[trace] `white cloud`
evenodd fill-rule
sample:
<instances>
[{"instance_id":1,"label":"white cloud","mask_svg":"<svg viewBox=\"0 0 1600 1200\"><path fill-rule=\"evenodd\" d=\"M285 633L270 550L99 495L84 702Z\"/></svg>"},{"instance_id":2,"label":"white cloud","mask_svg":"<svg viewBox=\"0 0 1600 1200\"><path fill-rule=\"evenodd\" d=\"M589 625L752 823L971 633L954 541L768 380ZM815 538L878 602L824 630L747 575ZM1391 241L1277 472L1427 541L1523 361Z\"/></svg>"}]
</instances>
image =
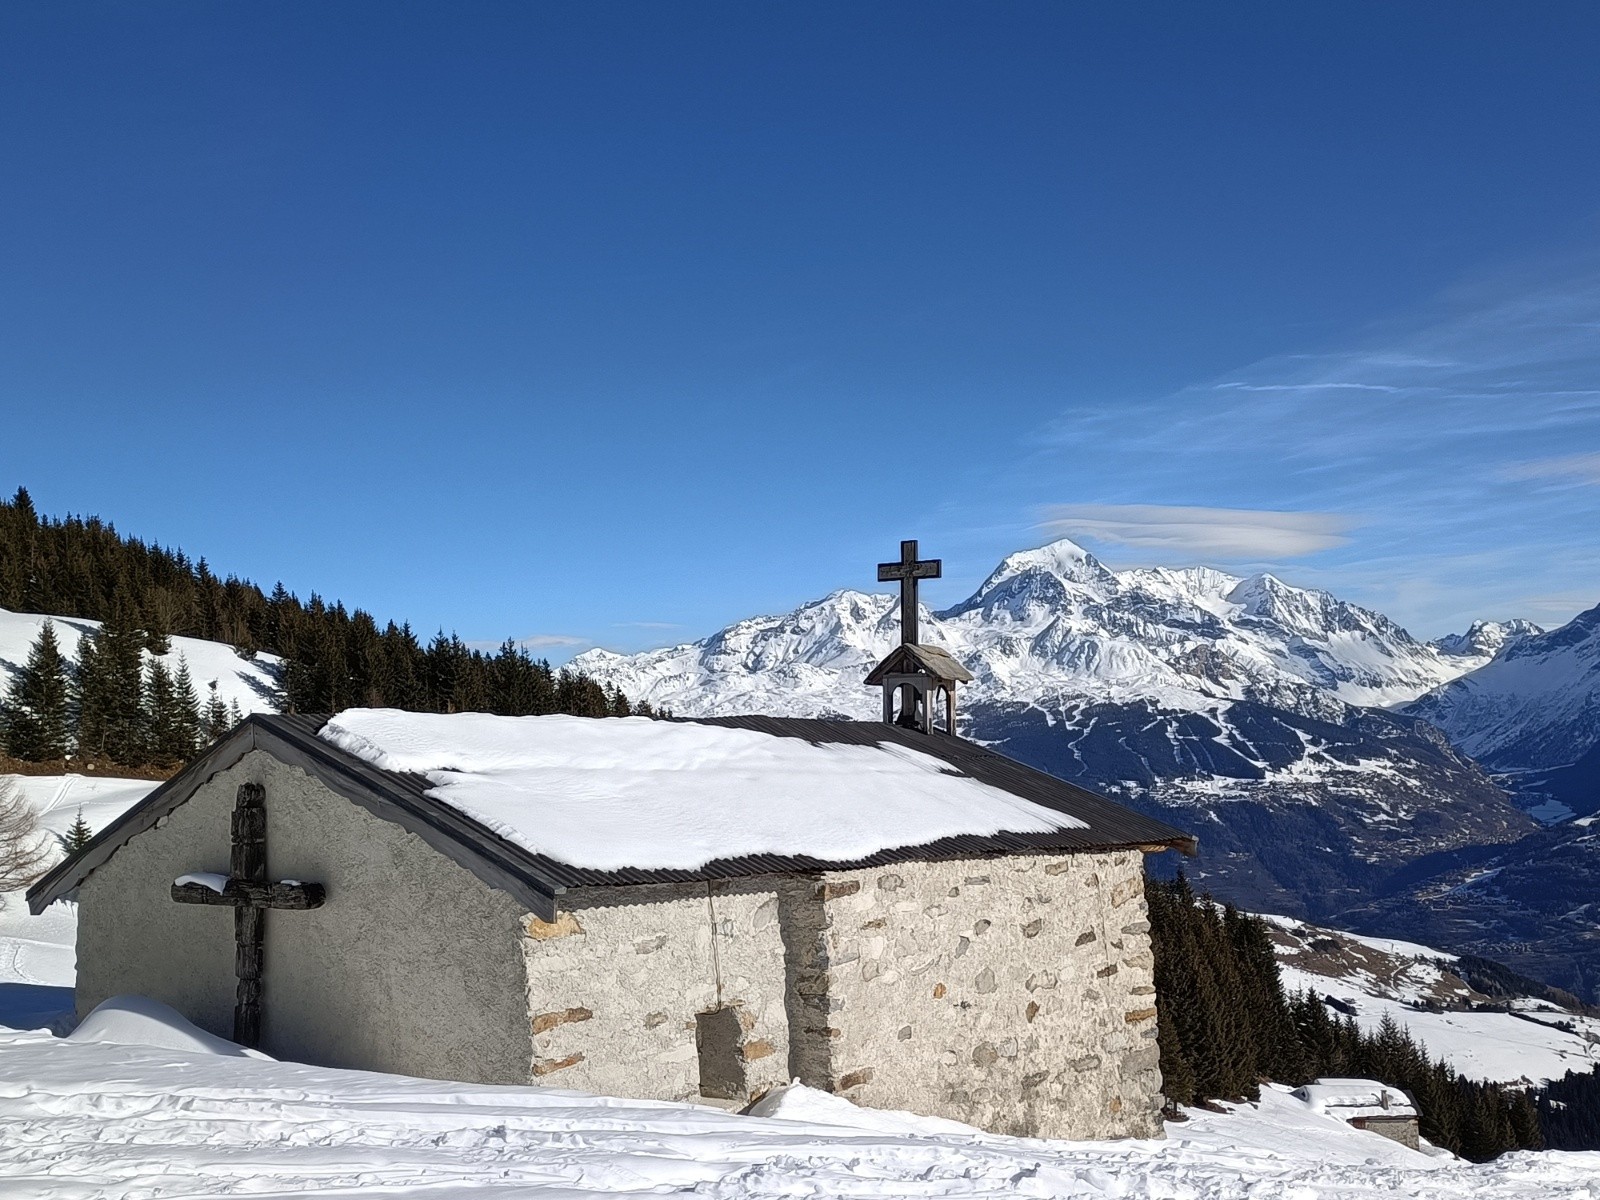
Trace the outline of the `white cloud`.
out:
<instances>
[{"instance_id":1,"label":"white cloud","mask_svg":"<svg viewBox=\"0 0 1600 1200\"><path fill-rule=\"evenodd\" d=\"M1038 528L1054 536L1081 537L1161 552L1219 559L1273 559L1306 555L1347 544L1347 532L1357 522L1343 514L1157 505L1063 505L1045 509Z\"/></svg>"},{"instance_id":2,"label":"white cloud","mask_svg":"<svg viewBox=\"0 0 1600 1200\"><path fill-rule=\"evenodd\" d=\"M587 646L594 644L591 639L569 635L537 634L512 640L515 647L531 651L540 649ZM487 651L497 651L504 643L500 641L473 640L465 643L469 648Z\"/></svg>"},{"instance_id":3,"label":"white cloud","mask_svg":"<svg viewBox=\"0 0 1600 1200\"><path fill-rule=\"evenodd\" d=\"M1564 478L1573 479L1583 484L1600 486L1600 453L1582 453L1571 455L1533 460L1519 463L1505 469L1502 474L1506 479L1523 480L1554 478Z\"/></svg>"}]
</instances>

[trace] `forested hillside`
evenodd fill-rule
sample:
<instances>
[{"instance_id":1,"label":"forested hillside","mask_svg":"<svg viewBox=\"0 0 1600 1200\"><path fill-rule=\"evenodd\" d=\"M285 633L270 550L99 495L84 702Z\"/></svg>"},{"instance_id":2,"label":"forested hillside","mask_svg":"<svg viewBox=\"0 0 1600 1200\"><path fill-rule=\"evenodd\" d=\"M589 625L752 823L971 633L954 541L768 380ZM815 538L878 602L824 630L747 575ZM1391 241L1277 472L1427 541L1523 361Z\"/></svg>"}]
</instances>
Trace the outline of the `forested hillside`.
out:
<instances>
[{"instance_id":1,"label":"forested hillside","mask_svg":"<svg viewBox=\"0 0 1600 1200\"><path fill-rule=\"evenodd\" d=\"M312 594L304 601L278 584L269 594L247 579L217 576L203 559L123 535L96 517L41 518L24 489L0 504L0 609L94 620L102 625L71 660L43 633L8 691L0 721L7 753L24 760L45 761L73 756L131 766L180 762L239 715L203 701L185 672L146 658L166 653L171 636L184 636L229 644L245 659L268 653L281 659L276 705L288 712L332 712L355 706L392 707L416 711L484 711L510 715L561 713L590 716L649 714L648 706L633 707L621 690L604 688L580 672L558 671L509 640L491 655L441 631L424 644L407 624L379 623L371 614Z\"/></svg>"},{"instance_id":2,"label":"forested hillside","mask_svg":"<svg viewBox=\"0 0 1600 1200\"><path fill-rule=\"evenodd\" d=\"M1531 1092L1464 1078L1445 1063L1433 1060L1404 1029L1388 1018L1376 1032L1362 1032L1351 1018L1331 1011L1323 995L1307 992L1285 995L1267 922L1195 895L1181 874L1174 882L1150 880L1146 888L1155 954L1155 982L1162 1009L1159 1033L1164 1092L1172 1104L1192 1105L1210 1100L1257 1099L1261 1081L1299 1085L1320 1077L1372 1078L1407 1091L1417 1104L1421 1133L1428 1141L1474 1161L1485 1161L1511 1149L1537 1149L1543 1146L1539 1106Z\"/></svg>"}]
</instances>

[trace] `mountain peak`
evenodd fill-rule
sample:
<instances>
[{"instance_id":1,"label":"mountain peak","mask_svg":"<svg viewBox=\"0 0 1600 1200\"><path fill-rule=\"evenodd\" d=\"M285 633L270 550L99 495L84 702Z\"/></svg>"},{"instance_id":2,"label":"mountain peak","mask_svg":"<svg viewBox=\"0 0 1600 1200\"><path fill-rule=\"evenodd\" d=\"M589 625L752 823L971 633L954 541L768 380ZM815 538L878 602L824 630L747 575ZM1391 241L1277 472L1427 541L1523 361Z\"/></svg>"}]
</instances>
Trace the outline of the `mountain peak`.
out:
<instances>
[{"instance_id":1,"label":"mountain peak","mask_svg":"<svg viewBox=\"0 0 1600 1200\"><path fill-rule=\"evenodd\" d=\"M1445 635L1432 643L1443 653L1451 656L1491 659L1507 645L1544 632L1543 628L1530 621L1518 618L1505 622L1483 620L1473 621L1465 633Z\"/></svg>"},{"instance_id":2,"label":"mountain peak","mask_svg":"<svg viewBox=\"0 0 1600 1200\"><path fill-rule=\"evenodd\" d=\"M939 615L947 618L978 609L1005 609L1012 618L1060 607L1069 594L1088 592L1096 597L1112 594L1120 587L1118 577L1081 546L1069 539L1061 539L1042 546L1008 555L970 598Z\"/></svg>"}]
</instances>

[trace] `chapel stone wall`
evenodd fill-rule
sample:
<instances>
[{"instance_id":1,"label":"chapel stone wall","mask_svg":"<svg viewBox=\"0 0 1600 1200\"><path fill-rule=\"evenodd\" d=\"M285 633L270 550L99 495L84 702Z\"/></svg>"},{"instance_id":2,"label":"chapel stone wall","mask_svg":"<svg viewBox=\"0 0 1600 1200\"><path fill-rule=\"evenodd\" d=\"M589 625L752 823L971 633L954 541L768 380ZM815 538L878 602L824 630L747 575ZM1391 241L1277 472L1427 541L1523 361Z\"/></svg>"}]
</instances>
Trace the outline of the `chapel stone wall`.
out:
<instances>
[{"instance_id":1,"label":"chapel stone wall","mask_svg":"<svg viewBox=\"0 0 1600 1200\"><path fill-rule=\"evenodd\" d=\"M397 825L375 817L299 770L257 750L206 782L187 803L132 840L89 876L80 890L77 1005L80 1016L114 993L136 993L162 1000L211 1033L231 1037L235 988L233 912L230 908L179 904L170 899L171 884L182 873L229 871L231 816L239 783L251 781L264 787L270 877L322 883L327 903L316 910L266 912L262 1049L278 1057L329 1065L477 1082L526 1083L531 1042L520 948L525 910L505 893L490 887Z\"/></svg>"},{"instance_id":2,"label":"chapel stone wall","mask_svg":"<svg viewBox=\"0 0 1600 1200\"><path fill-rule=\"evenodd\" d=\"M772 880L754 882L583 889L563 893L556 921L526 920L524 943L533 1045L533 1082L621 1096L739 1105L788 1080L789 1041L785 1005L785 957L780 932L779 898Z\"/></svg>"},{"instance_id":3,"label":"chapel stone wall","mask_svg":"<svg viewBox=\"0 0 1600 1200\"><path fill-rule=\"evenodd\" d=\"M801 1079L872 1107L903 1109L960 1120L996 1132L1045 1137L1094 1138L1162 1136L1153 964L1140 852L908 863L880 869L829 874L814 884L809 936L795 939L805 1016L798 1024L792 1057Z\"/></svg>"}]
</instances>

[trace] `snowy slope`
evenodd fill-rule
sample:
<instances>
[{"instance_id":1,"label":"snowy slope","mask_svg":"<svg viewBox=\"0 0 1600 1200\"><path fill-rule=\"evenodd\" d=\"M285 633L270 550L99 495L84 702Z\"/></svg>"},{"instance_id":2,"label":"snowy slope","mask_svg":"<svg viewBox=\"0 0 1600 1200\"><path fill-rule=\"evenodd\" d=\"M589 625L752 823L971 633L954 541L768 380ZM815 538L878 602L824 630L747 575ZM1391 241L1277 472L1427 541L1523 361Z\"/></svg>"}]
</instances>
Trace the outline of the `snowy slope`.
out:
<instances>
[{"instance_id":1,"label":"snowy slope","mask_svg":"<svg viewBox=\"0 0 1600 1200\"><path fill-rule=\"evenodd\" d=\"M171 651L161 659L174 672L181 660L187 662L199 701L206 702L213 681L224 704L236 702L244 713L275 711L270 699L276 688L276 670L281 661L276 655L262 653L247 662L226 644L176 636L171 638ZM24 664L46 618L52 621L61 653L70 661L75 657L80 638L98 628L99 622L85 619L22 614L0 609L0 688L8 687L12 676Z\"/></svg>"},{"instance_id":2,"label":"snowy slope","mask_svg":"<svg viewBox=\"0 0 1600 1200\"><path fill-rule=\"evenodd\" d=\"M1435 723L1469 754L1498 769L1543 768L1570 765L1600 742L1600 608L1599 604L1560 628L1519 639L1474 672L1428 693L1406 710Z\"/></svg>"},{"instance_id":3,"label":"snowy slope","mask_svg":"<svg viewBox=\"0 0 1600 1200\"><path fill-rule=\"evenodd\" d=\"M882 1116L835 1103L791 1106L804 1120L735 1115L693 1105L622 1100L546 1089L465 1085L108 1042L68 1041L28 1032L0 1036L0 1198L104 1200L134 1196L195 1197L247 1194L275 1199L334 1194L409 1200L448 1196L560 1197L690 1195L735 1200L774 1197L884 1198L1117 1197L1134 1200L1252 1197L1256 1200L1368 1200L1377 1195L1429 1200L1592 1200L1600 1154L1520 1153L1480 1166L1417 1153L1319 1114L1275 1088L1264 1089L1261 1103L1173 1124L1165 1141L1068 1143L998 1137L905 1119L900 1129L884 1129Z\"/></svg>"},{"instance_id":4,"label":"snowy slope","mask_svg":"<svg viewBox=\"0 0 1600 1200\"><path fill-rule=\"evenodd\" d=\"M1218 701L1252 700L1319 717L1336 716L1343 705L1384 706L1406 701L1489 660L1494 637L1482 630L1454 641L1449 651L1417 640L1381 615L1318 591L1294 587L1267 573L1244 579L1206 568L1110 571L1084 549L1066 540L1008 556L972 596L944 612L924 614L923 639L951 650L977 677L964 693L967 702L1150 701L1185 711L1214 708ZM866 673L899 640L895 597L842 590L780 616L751 618L694 643L628 656L593 649L574 660L574 667L679 714L874 715L875 699L860 683Z\"/></svg>"},{"instance_id":5,"label":"snowy slope","mask_svg":"<svg viewBox=\"0 0 1600 1200\"><path fill-rule=\"evenodd\" d=\"M1404 1027L1436 1058L1443 1059L1467 1078L1534 1084L1561 1077L1569 1070L1585 1072L1600 1064L1600 1018L1586 1016L1540 997L1492 998L1472 988L1457 972L1455 955L1415 943L1359 936L1270 915L1284 988L1290 992L1307 990L1336 999L1364 1030L1375 1031L1387 1015Z\"/></svg>"}]
</instances>

